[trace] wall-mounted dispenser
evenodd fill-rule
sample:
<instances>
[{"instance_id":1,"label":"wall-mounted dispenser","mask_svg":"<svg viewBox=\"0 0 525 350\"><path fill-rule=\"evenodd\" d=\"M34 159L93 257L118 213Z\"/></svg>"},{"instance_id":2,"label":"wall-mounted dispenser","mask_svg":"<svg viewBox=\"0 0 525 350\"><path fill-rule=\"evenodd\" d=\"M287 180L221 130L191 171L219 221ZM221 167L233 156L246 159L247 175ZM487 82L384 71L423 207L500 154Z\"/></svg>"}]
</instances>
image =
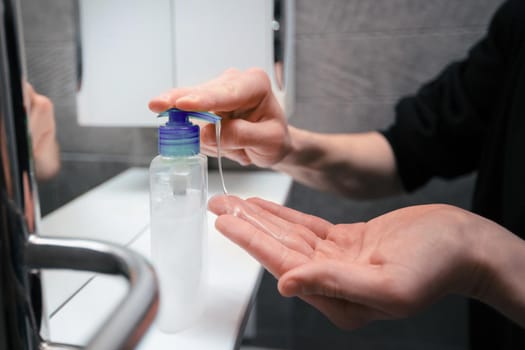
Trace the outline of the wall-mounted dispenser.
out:
<instances>
[{"instance_id":1,"label":"wall-mounted dispenser","mask_svg":"<svg viewBox=\"0 0 525 350\"><path fill-rule=\"evenodd\" d=\"M101 126L158 126L147 107L149 99L173 87L194 85L212 79L231 66L240 69L260 67L268 73L273 82L275 92L288 115L292 113L294 101L294 50L293 46L294 28L294 0L220 0L158 0L154 2L146 0L79 0L79 56L81 69L78 99L78 116L80 125ZM282 72L276 74L276 67L282 67Z\"/></svg>"}]
</instances>

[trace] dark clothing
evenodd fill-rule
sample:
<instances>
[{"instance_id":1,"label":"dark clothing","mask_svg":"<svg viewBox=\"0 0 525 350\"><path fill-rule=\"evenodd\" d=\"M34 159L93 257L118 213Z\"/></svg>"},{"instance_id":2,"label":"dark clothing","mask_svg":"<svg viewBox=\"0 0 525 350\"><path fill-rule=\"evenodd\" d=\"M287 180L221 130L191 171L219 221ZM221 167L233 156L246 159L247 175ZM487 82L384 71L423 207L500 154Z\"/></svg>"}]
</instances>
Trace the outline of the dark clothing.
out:
<instances>
[{"instance_id":1,"label":"dark clothing","mask_svg":"<svg viewBox=\"0 0 525 350\"><path fill-rule=\"evenodd\" d=\"M525 239L525 1L513 0L504 3L493 18L487 35L473 48L465 60L450 65L433 81L421 88L415 96L402 99L396 107L396 121L384 134L392 145L401 179L406 190L411 191L421 186L433 177L451 178L476 171L478 174L473 201L473 211L502 225L520 237ZM525 349L525 331L490 308L472 301L470 311L471 348L506 349Z\"/></svg>"}]
</instances>

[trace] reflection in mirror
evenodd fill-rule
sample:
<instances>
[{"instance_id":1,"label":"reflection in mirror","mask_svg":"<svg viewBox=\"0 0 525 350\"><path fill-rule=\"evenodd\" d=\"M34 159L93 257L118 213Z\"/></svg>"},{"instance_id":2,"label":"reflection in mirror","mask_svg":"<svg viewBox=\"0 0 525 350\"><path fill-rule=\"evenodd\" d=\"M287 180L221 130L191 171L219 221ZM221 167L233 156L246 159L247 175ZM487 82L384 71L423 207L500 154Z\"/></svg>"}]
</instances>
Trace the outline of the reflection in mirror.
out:
<instances>
[{"instance_id":1,"label":"reflection in mirror","mask_svg":"<svg viewBox=\"0 0 525 350\"><path fill-rule=\"evenodd\" d=\"M272 24L272 28L274 32L274 62L275 78L277 86L280 90L284 90L284 51L283 44L285 28L284 27L286 24L282 15L285 9L281 0L274 0L274 19Z\"/></svg>"},{"instance_id":2,"label":"reflection in mirror","mask_svg":"<svg viewBox=\"0 0 525 350\"><path fill-rule=\"evenodd\" d=\"M272 13L273 17L272 25L273 35L273 66L271 69L271 75L274 93L284 110L287 117L293 114L295 102L295 88L294 84L295 80L294 76L295 72L295 51L294 47L295 37L295 32L294 28L295 20L295 0L274 0Z\"/></svg>"}]
</instances>

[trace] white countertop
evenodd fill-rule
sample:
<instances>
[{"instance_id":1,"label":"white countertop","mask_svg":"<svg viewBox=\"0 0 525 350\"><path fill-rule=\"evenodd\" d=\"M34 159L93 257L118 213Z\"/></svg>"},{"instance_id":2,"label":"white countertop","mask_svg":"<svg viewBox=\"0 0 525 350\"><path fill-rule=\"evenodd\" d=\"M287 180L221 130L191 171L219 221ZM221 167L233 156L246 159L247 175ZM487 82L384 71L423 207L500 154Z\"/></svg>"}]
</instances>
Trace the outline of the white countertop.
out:
<instances>
[{"instance_id":1,"label":"white countertop","mask_svg":"<svg viewBox=\"0 0 525 350\"><path fill-rule=\"evenodd\" d=\"M175 334L161 333L154 323L139 345L137 349L233 349L237 346L245 319L259 282L262 269L258 262L215 230L214 226L215 216L208 212L209 229L208 234L208 291L203 314L193 327ZM40 231L47 236L53 236L96 239L125 245L149 258L149 199L148 170L141 168L131 168L74 200L43 218ZM84 345L97 328L113 310L126 292L127 284L122 278L82 272L48 270L43 272L44 299L49 317L50 340L57 342ZM279 203L284 203L291 181L286 175L265 171L248 172L225 172L225 182L230 193L244 198L258 196ZM215 171L209 174L209 196L220 192L219 176Z\"/></svg>"}]
</instances>

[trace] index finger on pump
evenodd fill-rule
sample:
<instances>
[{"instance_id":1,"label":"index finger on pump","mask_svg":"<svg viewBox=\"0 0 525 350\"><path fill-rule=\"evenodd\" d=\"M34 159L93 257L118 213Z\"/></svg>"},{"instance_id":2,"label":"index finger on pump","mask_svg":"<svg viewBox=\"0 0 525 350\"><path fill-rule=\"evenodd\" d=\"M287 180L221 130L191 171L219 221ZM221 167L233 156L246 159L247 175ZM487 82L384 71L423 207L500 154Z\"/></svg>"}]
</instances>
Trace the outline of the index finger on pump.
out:
<instances>
[{"instance_id":1,"label":"index finger on pump","mask_svg":"<svg viewBox=\"0 0 525 350\"><path fill-rule=\"evenodd\" d=\"M173 89L151 100L149 104L150 109L156 112L162 111L171 107L175 107L186 110L196 110L222 112L227 112L245 108L252 108L258 105L261 100L269 93L271 93L271 87L269 79L264 71L257 69L251 69L244 72L233 70L228 70L220 76L210 81L200 85L192 87Z\"/></svg>"},{"instance_id":2,"label":"index finger on pump","mask_svg":"<svg viewBox=\"0 0 525 350\"><path fill-rule=\"evenodd\" d=\"M202 85L191 94L178 98L175 102L175 107L190 110L194 109L199 110L212 110L218 112L228 112L243 109L247 109L256 107L264 97L271 93L271 87L269 79L265 72L259 69L251 69L244 72L234 71L228 71L216 79Z\"/></svg>"}]
</instances>

